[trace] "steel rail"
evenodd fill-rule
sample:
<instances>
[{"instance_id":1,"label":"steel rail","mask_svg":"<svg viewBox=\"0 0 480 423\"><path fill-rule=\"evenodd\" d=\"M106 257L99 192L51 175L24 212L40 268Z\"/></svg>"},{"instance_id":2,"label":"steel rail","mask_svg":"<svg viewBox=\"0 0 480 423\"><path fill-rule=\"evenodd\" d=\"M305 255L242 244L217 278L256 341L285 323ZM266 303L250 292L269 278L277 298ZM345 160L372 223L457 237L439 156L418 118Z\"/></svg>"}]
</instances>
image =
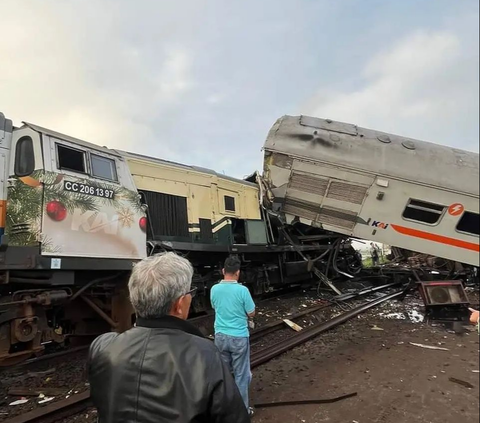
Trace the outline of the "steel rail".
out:
<instances>
[{"instance_id":1,"label":"steel rail","mask_svg":"<svg viewBox=\"0 0 480 423\"><path fill-rule=\"evenodd\" d=\"M268 347L251 355L251 367L255 368L288 351L312 339L320 334L337 326L382 303L400 297L405 293L403 289L370 301L363 304L326 322L315 325L300 332L292 337Z\"/></svg>"},{"instance_id":2,"label":"steel rail","mask_svg":"<svg viewBox=\"0 0 480 423\"><path fill-rule=\"evenodd\" d=\"M347 300L355 298L382 290L399 285L402 283L400 282L392 282L394 283L390 283L375 287L369 288L367 288L363 290L350 293L346 293L335 297L332 299L335 301L347 301Z\"/></svg>"},{"instance_id":3,"label":"steel rail","mask_svg":"<svg viewBox=\"0 0 480 423\"><path fill-rule=\"evenodd\" d=\"M293 348L306 342L324 332L335 327L384 302L390 300L397 298L403 295L405 290L403 289L365 303L356 308L327 321L311 327L286 340L269 347L251 355L251 368L255 368L288 351ZM61 418L64 418L80 412L91 406L90 395L90 391L88 390L78 394L74 395L67 399L59 401L45 407L35 409L31 411L4 421L4 423L52 423Z\"/></svg>"},{"instance_id":4,"label":"steel rail","mask_svg":"<svg viewBox=\"0 0 480 423\"><path fill-rule=\"evenodd\" d=\"M250 341L254 341L266 335L282 329L285 325L284 320L280 320L265 325L258 328L250 333ZM307 308L303 311L294 315L288 317L289 320L295 320L305 316L316 312L326 308L332 307L334 305L331 303L327 303Z\"/></svg>"},{"instance_id":5,"label":"steel rail","mask_svg":"<svg viewBox=\"0 0 480 423\"><path fill-rule=\"evenodd\" d=\"M74 414L80 413L91 405L90 396L90 391L88 390L72 396L64 400L58 401L44 407L40 407L31 411L4 421L4 423L45 423L54 422L60 419L69 417Z\"/></svg>"},{"instance_id":6,"label":"steel rail","mask_svg":"<svg viewBox=\"0 0 480 423\"><path fill-rule=\"evenodd\" d=\"M297 314L288 317L289 320L295 320L304 316L335 305L335 302L343 302L386 289L399 285L401 283L395 282L380 286L366 289L356 292L339 295L332 298L331 302L324 304L311 307ZM283 320L280 320L263 326L251 332L250 336L250 340L253 341L266 335L274 332L283 328L285 324Z\"/></svg>"}]
</instances>

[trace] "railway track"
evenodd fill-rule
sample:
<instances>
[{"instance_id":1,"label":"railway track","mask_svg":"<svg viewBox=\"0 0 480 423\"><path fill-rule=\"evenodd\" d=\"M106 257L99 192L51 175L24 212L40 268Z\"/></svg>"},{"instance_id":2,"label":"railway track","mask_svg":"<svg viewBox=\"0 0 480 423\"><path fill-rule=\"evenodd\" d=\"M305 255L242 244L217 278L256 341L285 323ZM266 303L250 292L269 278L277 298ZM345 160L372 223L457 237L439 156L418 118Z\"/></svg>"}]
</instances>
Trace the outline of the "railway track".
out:
<instances>
[{"instance_id":1,"label":"railway track","mask_svg":"<svg viewBox=\"0 0 480 423\"><path fill-rule=\"evenodd\" d=\"M288 317L292 320L294 320L328 307L335 303L343 302L389 288L398 284L396 283L390 283L384 285L334 297L329 304L311 307L295 315ZM25 367L53 359L57 359L74 353L88 350L90 344L86 344L80 346L67 348L67 349L51 353L46 353L40 356L31 358L15 365L4 367L4 369ZM212 330L214 321L214 314L213 311L209 313L189 319L190 322L201 330L206 336ZM252 332L250 340L254 341L268 334L281 329L283 325L282 321L268 324ZM288 289L281 292L275 297L269 295L258 302L257 306L262 304L274 298L281 298L299 290Z\"/></svg>"},{"instance_id":2,"label":"railway track","mask_svg":"<svg viewBox=\"0 0 480 423\"><path fill-rule=\"evenodd\" d=\"M362 313L387 301L399 298L406 292L403 288L377 298L367 301L356 307L326 321L315 324L282 341L251 354L251 367L255 368L284 353L345 322ZM53 423L82 412L91 407L90 390L79 393L41 408L37 408L31 411L4 421L4 423ZM252 339L258 339L283 327L285 322L279 321L259 329L252 334ZM321 305L308 309L289 318L296 319L328 307L328 305ZM393 287L394 283L372 289L365 290L355 294L353 298Z\"/></svg>"},{"instance_id":3,"label":"railway track","mask_svg":"<svg viewBox=\"0 0 480 423\"><path fill-rule=\"evenodd\" d=\"M384 302L398 298L404 294L404 290L399 290L389 294L387 294L379 298L368 301L355 308L326 321L312 326L301 331L287 339L258 351L251 356L251 367L255 368L288 351L314 338L322 333L335 327Z\"/></svg>"},{"instance_id":4,"label":"railway track","mask_svg":"<svg viewBox=\"0 0 480 423\"><path fill-rule=\"evenodd\" d=\"M334 297L325 304L322 304L307 308L303 311L288 317L289 320L294 321L328 308L338 304L344 303L348 301L357 299L364 296L395 287L400 284L394 283L385 284L377 287L369 288L352 293L345 294ZM263 326L251 332L250 337L251 342L253 343L265 336L285 328L285 324L283 320L280 320Z\"/></svg>"}]
</instances>

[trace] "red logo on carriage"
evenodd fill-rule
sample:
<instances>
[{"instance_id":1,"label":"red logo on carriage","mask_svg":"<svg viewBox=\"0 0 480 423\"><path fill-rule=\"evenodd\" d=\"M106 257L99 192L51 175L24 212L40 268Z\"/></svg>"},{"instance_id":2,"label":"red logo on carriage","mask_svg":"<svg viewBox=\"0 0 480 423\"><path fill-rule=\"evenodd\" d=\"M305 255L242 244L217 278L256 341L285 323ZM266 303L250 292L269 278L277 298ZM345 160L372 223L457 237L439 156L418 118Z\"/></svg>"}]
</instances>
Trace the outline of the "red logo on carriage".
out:
<instances>
[{"instance_id":1,"label":"red logo on carriage","mask_svg":"<svg viewBox=\"0 0 480 423\"><path fill-rule=\"evenodd\" d=\"M464 210L464 206L462 204L458 203L451 204L448 210L448 213L453 216L457 216L463 213Z\"/></svg>"}]
</instances>

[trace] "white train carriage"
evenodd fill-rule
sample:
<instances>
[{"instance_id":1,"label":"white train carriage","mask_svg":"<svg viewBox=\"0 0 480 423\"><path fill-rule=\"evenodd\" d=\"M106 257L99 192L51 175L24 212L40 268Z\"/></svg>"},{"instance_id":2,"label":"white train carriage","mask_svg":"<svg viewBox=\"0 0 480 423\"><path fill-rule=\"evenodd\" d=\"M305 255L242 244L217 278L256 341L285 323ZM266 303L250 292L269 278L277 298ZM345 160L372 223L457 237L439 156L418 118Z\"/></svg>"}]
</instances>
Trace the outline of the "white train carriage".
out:
<instances>
[{"instance_id":1,"label":"white train carriage","mask_svg":"<svg viewBox=\"0 0 480 423\"><path fill-rule=\"evenodd\" d=\"M375 241L476 266L479 266L479 154L362 128L351 124L304 116L297 117L285 116L277 121L269 132L265 145L264 179L269 189L269 199L273 210L282 214L288 224L297 221L347 235Z\"/></svg>"}]
</instances>

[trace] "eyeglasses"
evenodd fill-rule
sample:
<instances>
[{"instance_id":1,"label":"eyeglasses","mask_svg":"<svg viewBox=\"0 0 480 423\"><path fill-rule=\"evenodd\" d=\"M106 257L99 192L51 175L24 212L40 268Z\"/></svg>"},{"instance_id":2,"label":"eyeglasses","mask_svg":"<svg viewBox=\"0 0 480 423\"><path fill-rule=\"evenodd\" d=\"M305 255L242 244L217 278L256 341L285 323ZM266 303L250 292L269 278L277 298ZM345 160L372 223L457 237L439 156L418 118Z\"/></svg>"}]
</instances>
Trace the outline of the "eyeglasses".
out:
<instances>
[{"instance_id":1,"label":"eyeglasses","mask_svg":"<svg viewBox=\"0 0 480 423\"><path fill-rule=\"evenodd\" d=\"M190 294L193 299L196 295L198 287L197 289L197 287L193 287L192 289L185 294L183 295L186 296Z\"/></svg>"}]
</instances>

